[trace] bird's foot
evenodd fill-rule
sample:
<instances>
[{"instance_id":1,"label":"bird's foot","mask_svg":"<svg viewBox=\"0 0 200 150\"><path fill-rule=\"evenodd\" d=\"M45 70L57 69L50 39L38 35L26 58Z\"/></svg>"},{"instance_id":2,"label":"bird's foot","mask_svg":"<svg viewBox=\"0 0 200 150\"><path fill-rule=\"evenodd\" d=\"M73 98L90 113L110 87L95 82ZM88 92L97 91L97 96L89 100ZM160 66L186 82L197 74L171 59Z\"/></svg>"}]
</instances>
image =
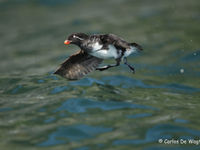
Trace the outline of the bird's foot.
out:
<instances>
[{"instance_id":1,"label":"bird's foot","mask_svg":"<svg viewBox=\"0 0 200 150\"><path fill-rule=\"evenodd\" d=\"M126 62L125 63L129 68L132 72L134 75L135 71L135 68Z\"/></svg>"},{"instance_id":2,"label":"bird's foot","mask_svg":"<svg viewBox=\"0 0 200 150\"><path fill-rule=\"evenodd\" d=\"M134 75L135 72L135 68L129 65L128 66L131 70Z\"/></svg>"}]
</instances>

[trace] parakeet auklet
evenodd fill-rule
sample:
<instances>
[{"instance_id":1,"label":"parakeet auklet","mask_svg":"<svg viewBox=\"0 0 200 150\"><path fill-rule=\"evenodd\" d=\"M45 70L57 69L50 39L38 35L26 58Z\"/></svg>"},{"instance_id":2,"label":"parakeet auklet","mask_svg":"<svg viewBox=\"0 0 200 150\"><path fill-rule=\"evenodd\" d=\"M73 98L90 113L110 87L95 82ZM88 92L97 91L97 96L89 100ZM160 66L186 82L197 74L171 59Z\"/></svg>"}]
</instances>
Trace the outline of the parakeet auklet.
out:
<instances>
[{"instance_id":1,"label":"parakeet auklet","mask_svg":"<svg viewBox=\"0 0 200 150\"><path fill-rule=\"evenodd\" d=\"M113 34L101 34L89 35L82 33L74 33L69 36L64 42L64 44L68 45L69 44L74 44L80 47L81 50L68 58L64 63L62 63L60 68L56 70L55 74L57 74L70 80L76 80L81 78L90 72L95 71L93 70L98 70L102 71L112 67L119 66L121 61L122 60L132 71L134 74L134 67L131 66L127 61L127 57L131 54L142 50L142 48L139 44L133 43L129 43L124 40L121 38ZM101 62L105 59L110 59L108 58L113 58L116 60L116 64L107 65L102 67L98 67Z\"/></svg>"}]
</instances>

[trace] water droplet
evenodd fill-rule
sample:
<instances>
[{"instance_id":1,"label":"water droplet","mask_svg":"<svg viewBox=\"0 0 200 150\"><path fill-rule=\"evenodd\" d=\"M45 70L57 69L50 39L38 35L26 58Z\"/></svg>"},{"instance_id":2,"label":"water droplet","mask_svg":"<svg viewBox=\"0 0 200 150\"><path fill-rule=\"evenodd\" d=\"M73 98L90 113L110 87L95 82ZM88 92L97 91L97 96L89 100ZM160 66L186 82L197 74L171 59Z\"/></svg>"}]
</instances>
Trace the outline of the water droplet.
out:
<instances>
[{"instance_id":1,"label":"water droplet","mask_svg":"<svg viewBox=\"0 0 200 150\"><path fill-rule=\"evenodd\" d=\"M184 73L184 69L180 69L180 73Z\"/></svg>"}]
</instances>

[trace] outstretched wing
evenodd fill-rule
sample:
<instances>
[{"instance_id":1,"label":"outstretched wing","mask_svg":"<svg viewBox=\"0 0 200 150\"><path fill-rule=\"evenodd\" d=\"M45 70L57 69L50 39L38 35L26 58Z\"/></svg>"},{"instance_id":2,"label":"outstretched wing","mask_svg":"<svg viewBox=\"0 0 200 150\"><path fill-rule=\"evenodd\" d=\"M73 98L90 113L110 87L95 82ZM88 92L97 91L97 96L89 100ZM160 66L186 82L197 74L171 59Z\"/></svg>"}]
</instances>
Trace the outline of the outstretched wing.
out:
<instances>
[{"instance_id":1,"label":"outstretched wing","mask_svg":"<svg viewBox=\"0 0 200 150\"><path fill-rule=\"evenodd\" d=\"M102 59L89 55L83 51L81 49L80 51L76 53L71 56L61 64L61 67L56 70L54 74L57 74L61 76L70 80L77 80L83 77L87 74L95 70L102 61Z\"/></svg>"}]
</instances>

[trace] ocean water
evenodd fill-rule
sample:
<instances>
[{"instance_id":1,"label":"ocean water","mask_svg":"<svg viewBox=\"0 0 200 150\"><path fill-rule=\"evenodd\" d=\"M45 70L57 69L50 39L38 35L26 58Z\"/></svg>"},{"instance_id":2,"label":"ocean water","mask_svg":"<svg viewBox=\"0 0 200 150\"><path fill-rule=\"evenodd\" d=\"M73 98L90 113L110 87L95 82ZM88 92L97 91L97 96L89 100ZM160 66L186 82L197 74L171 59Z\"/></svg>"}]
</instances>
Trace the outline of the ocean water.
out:
<instances>
[{"instance_id":1,"label":"ocean water","mask_svg":"<svg viewBox=\"0 0 200 150\"><path fill-rule=\"evenodd\" d=\"M5 150L100 150L141 150L200 150L200 42L199 30L200 20L200 2L196 0L172 0L165 1L153 0L145 1L125 0L97 1L87 0L83 1L77 0L0 0L0 128L0 149ZM144 51L138 54L133 55L128 58L129 63L135 67L136 73L132 74L128 67L123 65L101 72L96 70L83 79L76 81L68 81L61 77L52 74L66 58L78 50L78 47L73 45L65 46L63 42L69 34L75 32L82 32L90 34L99 33L113 33L119 35L128 41L137 43L143 46ZM109 64L115 62L107 59L103 64Z\"/></svg>"}]
</instances>

